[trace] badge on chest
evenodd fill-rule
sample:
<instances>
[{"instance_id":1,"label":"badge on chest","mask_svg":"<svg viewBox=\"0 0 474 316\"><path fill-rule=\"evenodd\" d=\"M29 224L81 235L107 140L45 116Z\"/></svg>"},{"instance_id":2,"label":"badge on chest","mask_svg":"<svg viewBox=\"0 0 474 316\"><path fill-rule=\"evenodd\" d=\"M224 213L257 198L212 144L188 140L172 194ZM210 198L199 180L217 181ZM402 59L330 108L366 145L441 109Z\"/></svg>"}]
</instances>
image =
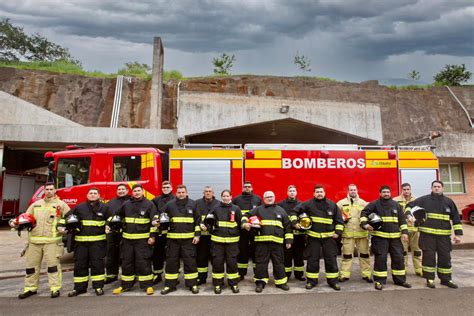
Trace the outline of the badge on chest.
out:
<instances>
[{"instance_id":1,"label":"badge on chest","mask_svg":"<svg viewBox=\"0 0 474 316\"><path fill-rule=\"evenodd\" d=\"M193 214L193 210L192 209L188 209L188 214Z\"/></svg>"}]
</instances>

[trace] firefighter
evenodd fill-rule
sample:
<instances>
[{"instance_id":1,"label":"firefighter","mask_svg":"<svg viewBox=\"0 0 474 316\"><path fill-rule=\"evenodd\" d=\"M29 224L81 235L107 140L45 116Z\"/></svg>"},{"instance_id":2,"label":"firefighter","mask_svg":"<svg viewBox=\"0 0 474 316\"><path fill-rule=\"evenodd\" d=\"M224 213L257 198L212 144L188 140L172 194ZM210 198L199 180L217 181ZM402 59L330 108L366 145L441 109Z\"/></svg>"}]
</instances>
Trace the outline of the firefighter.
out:
<instances>
[{"instance_id":1,"label":"firefighter","mask_svg":"<svg viewBox=\"0 0 474 316\"><path fill-rule=\"evenodd\" d=\"M419 247L419 233L417 228L412 221L407 221L408 233L408 242L402 241L404 249L404 256L405 270L408 271L408 253L410 249L412 253L412 260L416 275L422 276L421 251ZM409 183L402 183L402 194L394 198L394 201L398 202L402 208L405 213L406 213L407 204L417 199L412 195L411 186Z\"/></svg>"},{"instance_id":2,"label":"firefighter","mask_svg":"<svg viewBox=\"0 0 474 316\"><path fill-rule=\"evenodd\" d=\"M384 185L379 189L380 198L368 204L361 213L360 223L361 227L371 232L371 249L375 257L374 261L373 276L375 284L375 289L382 290L388 276L387 267L387 258L389 253L391 258L391 267L392 277L395 284L406 288L411 288L410 284L406 282L406 275L403 254L403 247L401 240L408 241L408 231L405 216L400 205L391 198L391 191L389 186ZM368 222L374 213L382 219L383 224L379 229L375 230Z\"/></svg>"},{"instance_id":3,"label":"firefighter","mask_svg":"<svg viewBox=\"0 0 474 316\"><path fill-rule=\"evenodd\" d=\"M306 213L311 218L312 224L311 228L306 231L308 238L305 253L307 257L306 277L307 281L306 285L306 289L311 289L318 284L319 274L319 264L321 249L323 254L325 265L326 277L328 285L336 291L340 291L340 286L338 282L339 273L337 263L338 246L335 240L342 234L344 221L343 222L340 210L334 202L326 198L323 185L316 185L313 192L315 197L298 205L292 212L292 223L296 229L301 229L301 225L297 221L298 216L302 213Z\"/></svg>"},{"instance_id":4,"label":"firefighter","mask_svg":"<svg viewBox=\"0 0 474 316\"><path fill-rule=\"evenodd\" d=\"M74 290L67 295L73 297L87 292L89 277L89 269L90 271L90 278L97 297L104 294L105 268L105 264L104 259L106 255L107 247L105 228L106 219L109 211L107 205L101 202L99 189L95 188L90 188L87 193L87 201L78 205L65 215L66 221L69 216L73 214L79 219L80 227L79 231L75 232L74 263Z\"/></svg>"},{"instance_id":5,"label":"firefighter","mask_svg":"<svg viewBox=\"0 0 474 316\"><path fill-rule=\"evenodd\" d=\"M26 275L24 281L24 292L18 295L19 299L24 299L36 294L38 290L40 272L43 259L47 262L48 281L51 292L51 298L56 298L60 296L60 290L62 286L62 273L60 263L60 258L63 254L64 249L61 236L64 232L63 228L58 227L58 224L64 220L63 216L70 210L67 204L60 200L56 195L56 190L53 183L46 183L44 187L44 198L35 202L29 206L26 212L34 217L36 221L36 226L28 233L28 243L26 251ZM13 221L9 224L14 227Z\"/></svg>"},{"instance_id":6,"label":"firefighter","mask_svg":"<svg viewBox=\"0 0 474 316\"><path fill-rule=\"evenodd\" d=\"M194 201L188 198L186 185L178 185L176 191L176 198L166 204L162 211L169 215L170 223L170 227L167 236L167 252L165 272L165 285L160 294L165 295L176 290L179 275L180 257L183 261L184 269L185 286L189 288L193 294L199 293L199 288L197 284L197 279L198 275L196 263L196 245L199 241L201 232L200 227L200 218Z\"/></svg>"},{"instance_id":7,"label":"firefighter","mask_svg":"<svg viewBox=\"0 0 474 316\"><path fill-rule=\"evenodd\" d=\"M162 276L165 258L166 258L166 244L167 240L166 236L168 231L161 227L158 231L158 235L154 246L153 253L153 263L154 285L162 281ZM152 201L155 205L160 214L167 203L175 198L172 192L173 188L171 182L166 180L162 182L162 195L155 197Z\"/></svg>"},{"instance_id":8,"label":"firefighter","mask_svg":"<svg viewBox=\"0 0 474 316\"><path fill-rule=\"evenodd\" d=\"M363 279L372 284L370 261L368 235L367 231L360 227L360 216L361 212L368 203L358 196L358 190L356 184L350 184L348 187L348 192L347 197L337 202L339 209L342 210L342 215L344 222L344 230L342 236L342 259L339 280L341 282L348 281L351 275L354 249L355 245L358 251L360 268Z\"/></svg>"},{"instance_id":9,"label":"firefighter","mask_svg":"<svg viewBox=\"0 0 474 316\"><path fill-rule=\"evenodd\" d=\"M152 295L154 291L152 286L153 282L153 275L151 267L152 247L155 242L157 221L158 214L155 206L151 201L144 197L144 191L141 184L134 184L132 187L132 198L122 206L118 212L123 221L122 239L120 248L122 265L121 286L113 290L113 294L117 295L132 289L137 275L140 287L145 290L148 295Z\"/></svg>"},{"instance_id":10,"label":"firefighter","mask_svg":"<svg viewBox=\"0 0 474 316\"><path fill-rule=\"evenodd\" d=\"M284 254L285 272L289 279L293 271L295 278L301 281L305 281L304 274L304 258L303 254L305 246L305 239L306 237L304 231L298 230L293 230L294 241L291 248L287 249L285 246L284 250ZM301 202L297 198L297 189L295 185L290 185L287 190L287 198L279 202L278 205L285 209L289 217L291 215L290 212Z\"/></svg>"},{"instance_id":11,"label":"firefighter","mask_svg":"<svg viewBox=\"0 0 474 316\"><path fill-rule=\"evenodd\" d=\"M418 206L423 208L426 212L426 221L418 227L420 233L419 244L422 251L422 262L423 276L427 281L428 288L435 288L434 280L436 271L442 284L451 288L458 288L457 284L452 281L451 250L452 250L451 237L452 230L454 230L454 235L453 240L456 244L461 242L461 237L463 233L462 226L457 208L453 200L443 195L444 185L442 181L434 180L431 185L431 194L423 196L408 204L408 208ZM414 221L413 216L408 216L410 221Z\"/></svg>"},{"instance_id":12,"label":"firefighter","mask_svg":"<svg viewBox=\"0 0 474 316\"><path fill-rule=\"evenodd\" d=\"M251 257L255 269L254 244L254 238L249 232L245 230L241 230L239 245L238 266L240 278L242 281L247 273L248 267L248 262ZM236 205L241 209L242 215L244 215L254 208L262 204L261 198L253 194L252 183L248 181L244 181L242 193L239 197L234 198L232 202Z\"/></svg>"},{"instance_id":13,"label":"firefighter","mask_svg":"<svg viewBox=\"0 0 474 316\"><path fill-rule=\"evenodd\" d=\"M216 227L211 233L212 276L214 288L214 293L221 294L224 283L224 263L227 276L227 281L233 293L239 293L238 282L239 284L239 275L237 265L237 257L239 249L238 244L242 217L240 208L232 203L232 196L230 190L224 190L221 194L221 202L209 213L215 216Z\"/></svg>"},{"instance_id":14,"label":"firefighter","mask_svg":"<svg viewBox=\"0 0 474 316\"><path fill-rule=\"evenodd\" d=\"M106 267L106 277L105 284L111 283L117 280L119 271L120 261L120 252L121 232L112 232L112 231L107 234L107 244ZM124 203L130 200L129 192L127 184L118 184L116 191L116 197L107 203L109 211L109 217L108 219L110 222L111 216L116 215Z\"/></svg>"},{"instance_id":15,"label":"firefighter","mask_svg":"<svg viewBox=\"0 0 474 316\"><path fill-rule=\"evenodd\" d=\"M264 204L253 209L242 216L242 228L250 232L251 226L249 220L254 216L259 217L261 224L261 229L259 233L255 238L255 256L256 266L254 278L256 285L255 291L258 293L262 292L269 279L268 270L268 264L271 258L273 269L274 280L276 287L288 292L287 277L284 266L284 251L282 245L285 243L288 250L293 242L293 237L290 220L285 210L281 207L275 204L275 194L271 191L264 192Z\"/></svg>"},{"instance_id":16,"label":"firefighter","mask_svg":"<svg viewBox=\"0 0 474 316\"><path fill-rule=\"evenodd\" d=\"M196 262L197 260L198 280L198 285L205 284L208 274L208 268L210 257L211 237L208 231L202 231L199 243L197 245L197 255ZM220 205L220 201L215 198L213 188L209 186L206 186L203 191L203 198L196 200L196 209L201 218L201 223L208 213L216 206Z\"/></svg>"}]
</instances>

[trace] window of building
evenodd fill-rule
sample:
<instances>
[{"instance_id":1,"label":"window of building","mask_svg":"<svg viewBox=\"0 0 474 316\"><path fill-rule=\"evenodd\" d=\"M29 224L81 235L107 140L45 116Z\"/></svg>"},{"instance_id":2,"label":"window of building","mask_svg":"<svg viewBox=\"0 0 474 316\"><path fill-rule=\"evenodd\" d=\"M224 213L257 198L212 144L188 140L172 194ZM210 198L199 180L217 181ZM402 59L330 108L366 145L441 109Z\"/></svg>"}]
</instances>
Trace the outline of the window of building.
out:
<instances>
[{"instance_id":1,"label":"window of building","mask_svg":"<svg viewBox=\"0 0 474 316\"><path fill-rule=\"evenodd\" d=\"M440 164L440 177L444 184L444 193L465 193L464 186L464 179L462 163L448 163L444 164Z\"/></svg>"},{"instance_id":2,"label":"window of building","mask_svg":"<svg viewBox=\"0 0 474 316\"><path fill-rule=\"evenodd\" d=\"M76 158L67 158L58 160L57 175L57 188L65 188L89 183L90 171L90 158L82 157Z\"/></svg>"},{"instance_id":3,"label":"window of building","mask_svg":"<svg viewBox=\"0 0 474 316\"><path fill-rule=\"evenodd\" d=\"M113 182L130 181L141 181L141 156L121 156L119 157L113 157Z\"/></svg>"}]
</instances>

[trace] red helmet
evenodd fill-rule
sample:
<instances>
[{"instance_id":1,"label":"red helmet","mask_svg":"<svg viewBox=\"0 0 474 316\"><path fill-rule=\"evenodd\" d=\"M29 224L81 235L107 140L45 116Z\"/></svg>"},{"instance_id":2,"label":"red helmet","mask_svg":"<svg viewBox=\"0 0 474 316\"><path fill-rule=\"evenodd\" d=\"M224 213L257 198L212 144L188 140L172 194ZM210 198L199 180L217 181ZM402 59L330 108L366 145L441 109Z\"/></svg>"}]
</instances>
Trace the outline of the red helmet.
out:
<instances>
[{"instance_id":1,"label":"red helmet","mask_svg":"<svg viewBox=\"0 0 474 316\"><path fill-rule=\"evenodd\" d=\"M248 221L252 228L260 228L262 220L261 219L259 216L251 216Z\"/></svg>"},{"instance_id":2,"label":"red helmet","mask_svg":"<svg viewBox=\"0 0 474 316\"><path fill-rule=\"evenodd\" d=\"M25 229L29 231L31 231L36 225L36 221L33 215L28 213L23 213L19 215L19 216L15 218L14 223L16 227L17 225L17 229L19 232Z\"/></svg>"}]
</instances>

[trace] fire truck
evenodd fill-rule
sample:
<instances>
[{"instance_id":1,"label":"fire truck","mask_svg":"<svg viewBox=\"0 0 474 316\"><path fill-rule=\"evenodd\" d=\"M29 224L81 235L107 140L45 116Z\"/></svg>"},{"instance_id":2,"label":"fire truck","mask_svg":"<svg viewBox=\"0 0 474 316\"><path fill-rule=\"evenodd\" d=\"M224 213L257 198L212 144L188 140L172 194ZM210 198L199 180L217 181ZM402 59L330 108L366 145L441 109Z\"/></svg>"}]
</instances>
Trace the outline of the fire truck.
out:
<instances>
[{"instance_id":1,"label":"fire truck","mask_svg":"<svg viewBox=\"0 0 474 316\"><path fill-rule=\"evenodd\" d=\"M431 181L438 179L438 160L429 146L409 147L342 145L274 144L222 145L204 145L200 144L171 149L167 152L154 148L78 148L70 145L65 151L45 153L45 157L49 161L49 169L58 188L57 193L61 199L73 207L85 200L88 189L94 187L99 189L104 200L114 199L117 185L123 183L131 187L136 183L142 184L145 191L145 196L149 199L161 194L161 181L170 180L173 185L185 184L188 189L189 197L194 199L202 197L203 187L209 185L213 187L217 197L223 189L230 189L236 197L241 192L243 181L252 181L255 194L260 195L269 190L275 193L278 201L286 198L287 187L292 184L297 186L299 199L304 200L313 197L313 188L317 183L325 186L327 197L336 201L345 197L348 184L356 184L363 199L370 201L378 198L378 191L381 185L389 185L394 196L400 192L402 183L411 183L414 195L418 196L429 193ZM44 196L41 187L33 196L32 202Z\"/></svg>"}]
</instances>

